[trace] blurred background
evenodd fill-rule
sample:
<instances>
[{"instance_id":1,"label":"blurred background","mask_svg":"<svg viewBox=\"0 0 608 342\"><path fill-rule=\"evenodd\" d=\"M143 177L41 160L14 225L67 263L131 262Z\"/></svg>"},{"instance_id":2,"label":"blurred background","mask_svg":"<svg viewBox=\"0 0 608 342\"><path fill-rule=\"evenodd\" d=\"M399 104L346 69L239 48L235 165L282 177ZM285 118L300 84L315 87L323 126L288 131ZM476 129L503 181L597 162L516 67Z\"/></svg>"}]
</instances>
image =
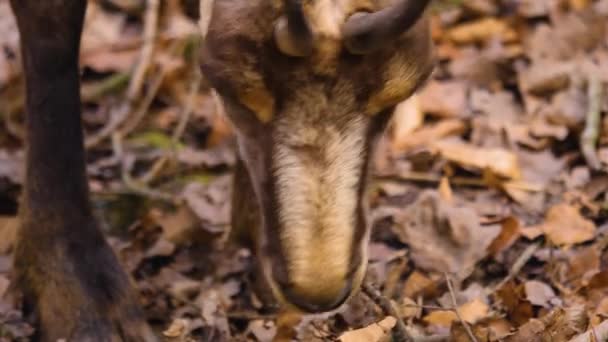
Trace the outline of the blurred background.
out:
<instances>
[{"instance_id":1,"label":"blurred background","mask_svg":"<svg viewBox=\"0 0 608 342\"><path fill-rule=\"evenodd\" d=\"M380 299L390 300L411 335L451 341L567 341L595 326L597 340L608 339L608 126L608 38L608 0L442 0L431 4L431 26L440 61L430 81L417 95L398 106L392 123L378 150L371 187L373 233L368 279L381 288ZM198 69L198 0L90 0L82 40L81 58L83 110L89 181L95 207L113 248L136 281L150 324L170 341L270 341L281 323L253 292L251 251L229 244L231 176L235 162L234 143L230 126L222 119L222 110ZM24 164L24 80L20 64L19 37L7 0L0 0L0 341L27 341L34 329L22 318L18 292L11 289L11 257ZM308 322L292 332L302 341L385 341L396 320L377 306L378 299L359 294L341 313Z\"/></svg>"}]
</instances>

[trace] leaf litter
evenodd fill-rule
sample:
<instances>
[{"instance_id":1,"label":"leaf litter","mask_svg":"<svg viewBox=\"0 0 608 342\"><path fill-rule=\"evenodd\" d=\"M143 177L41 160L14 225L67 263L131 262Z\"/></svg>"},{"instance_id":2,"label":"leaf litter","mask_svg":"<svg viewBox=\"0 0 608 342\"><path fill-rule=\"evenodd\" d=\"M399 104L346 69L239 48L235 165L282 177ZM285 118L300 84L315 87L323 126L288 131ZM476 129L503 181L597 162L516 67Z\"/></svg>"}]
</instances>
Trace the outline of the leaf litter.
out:
<instances>
[{"instance_id":1,"label":"leaf litter","mask_svg":"<svg viewBox=\"0 0 608 342\"><path fill-rule=\"evenodd\" d=\"M149 70L165 70L155 93L148 94L156 78L153 71L144 76L141 97L152 97L145 116L127 136L123 147L134 161L131 170L137 188L124 182L120 158L115 157L108 138L88 148L89 179L94 201L112 245L136 281L145 312L156 331L170 341L271 341L285 335L303 341L388 341L402 321L410 337L454 341L608 341L608 160L608 97L589 90L594 83L608 93L608 0L481 0L437 1L432 8L432 27L439 63L429 83L414 97L400 106L374 160L375 170L370 193L373 229L368 277L396 310L392 316L363 294L356 295L340 312L304 320L282 317L262 304L263 293L257 292L257 273L251 250L229 242L231 175L235 162L233 132L221 116L221 107L205 82L193 93L192 50L196 45L196 1L164 1ZM0 0L0 285L0 341L25 341L35 333L23 315L11 273L18 198L22 183L23 129L22 81L16 28L6 0ZM116 104L123 99L144 42L145 1L103 0L89 2L81 52L85 132L93 136L117 113ZM174 138L187 107L192 108L184 131ZM178 201L170 204L157 194L174 193ZM588 153L596 154L595 165L588 163ZM598 122L593 121L593 107L600 116ZM591 139L581 139L591 129Z\"/></svg>"}]
</instances>

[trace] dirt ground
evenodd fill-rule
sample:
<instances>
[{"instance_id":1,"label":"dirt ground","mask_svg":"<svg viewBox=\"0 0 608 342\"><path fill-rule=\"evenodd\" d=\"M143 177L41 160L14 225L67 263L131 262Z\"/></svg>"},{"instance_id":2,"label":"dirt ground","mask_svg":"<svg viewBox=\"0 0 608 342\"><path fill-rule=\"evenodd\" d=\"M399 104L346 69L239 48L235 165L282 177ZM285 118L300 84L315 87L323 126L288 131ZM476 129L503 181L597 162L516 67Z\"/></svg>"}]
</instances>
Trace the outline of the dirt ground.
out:
<instances>
[{"instance_id":1,"label":"dirt ground","mask_svg":"<svg viewBox=\"0 0 608 342\"><path fill-rule=\"evenodd\" d=\"M391 341L391 334L403 329L416 341L608 341L608 115L608 0L444 0L432 4L432 31L440 61L430 81L417 95L399 106L375 159L370 195L373 230L367 279L374 287L357 295L339 313L310 318L292 330L300 341ZM90 0L81 50L83 115L87 139L89 182L96 211L114 249L137 284L149 322L167 341L271 341L278 328L291 330L290 319L264 306L253 290L252 251L229 243L231 176L235 162L234 139L206 82L199 74L195 50L201 44L196 21L196 1L161 0L157 13L148 6L156 0ZM7 0L0 0L0 341L27 341L35 330L22 315L18 292L11 287L12 250L23 171L23 77L19 61L18 34ZM117 131L125 137L118 149L112 138ZM158 26L149 22L158 14Z\"/></svg>"}]
</instances>

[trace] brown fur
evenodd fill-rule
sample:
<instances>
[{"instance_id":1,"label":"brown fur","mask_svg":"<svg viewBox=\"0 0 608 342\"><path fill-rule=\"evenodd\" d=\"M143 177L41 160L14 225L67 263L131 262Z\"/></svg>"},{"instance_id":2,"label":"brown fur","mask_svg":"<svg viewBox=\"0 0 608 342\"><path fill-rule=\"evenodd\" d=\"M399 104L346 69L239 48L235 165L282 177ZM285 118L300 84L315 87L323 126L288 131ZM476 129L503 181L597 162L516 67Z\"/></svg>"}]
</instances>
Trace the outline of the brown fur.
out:
<instances>
[{"instance_id":1,"label":"brown fur","mask_svg":"<svg viewBox=\"0 0 608 342\"><path fill-rule=\"evenodd\" d=\"M369 232L365 211L364 194L369 156L373 149L375 137L381 132L393 107L412 94L427 77L434 66L432 47L426 20L422 20L399 40L369 55L354 56L345 51L341 37L341 24L356 10L376 10L390 2L382 0L304 0L304 12L315 36L313 55L300 58L289 57L279 52L273 40L274 23L282 14L280 1L215 0L202 59L203 71L222 97L228 116L237 129L240 153L250 173L252 184L261 212L261 228L257 235L259 256L268 281L279 299L307 311L317 312L332 309L343 302L359 285L364 271L366 242ZM355 182L339 183L354 176ZM361 148L351 142L362 140Z\"/></svg>"},{"instance_id":2,"label":"brown fur","mask_svg":"<svg viewBox=\"0 0 608 342\"><path fill-rule=\"evenodd\" d=\"M26 79L27 101L27 153L26 178L21 209L22 225L18 231L15 255L15 269L18 283L24 292L26 309L39 324L35 340L54 341L65 339L72 341L150 341L154 339L144 320L129 280L95 223L89 203L80 112L78 57L80 36L86 4L85 0L12 0L11 5L16 16L21 37L21 44Z\"/></svg>"},{"instance_id":3,"label":"brown fur","mask_svg":"<svg viewBox=\"0 0 608 342\"><path fill-rule=\"evenodd\" d=\"M423 21L398 41L369 55L355 56L345 53L340 35L341 24L353 11L378 9L391 0L305 0L304 10L316 36L313 55L303 58L290 58L278 52L273 39L274 24L282 13L281 0L215 0L203 56L203 70L223 99L227 114L237 129L239 152L250 178L243 183L248 200L255 194L255 201L244 206L258 210L257 250L266 279L278 298L305 311L316 312L333 309L346 300L359 285L365 271L367 242L369 235L364 197L370 157L377 136L383 129L394 106L412 93L431 71L433 63L427 22ZM53 341L64 338L75 341L145 341L154 340L142 316L127 274L122 269L94 221L89 202L80 114L78 51L86 0L11 0L21 36L27 91L27 152L26 179L21 210L23 224L19 232L15 256L17 279L24 292L27 306L38 322L38 340Z\"/></svg>"}]
</instances>

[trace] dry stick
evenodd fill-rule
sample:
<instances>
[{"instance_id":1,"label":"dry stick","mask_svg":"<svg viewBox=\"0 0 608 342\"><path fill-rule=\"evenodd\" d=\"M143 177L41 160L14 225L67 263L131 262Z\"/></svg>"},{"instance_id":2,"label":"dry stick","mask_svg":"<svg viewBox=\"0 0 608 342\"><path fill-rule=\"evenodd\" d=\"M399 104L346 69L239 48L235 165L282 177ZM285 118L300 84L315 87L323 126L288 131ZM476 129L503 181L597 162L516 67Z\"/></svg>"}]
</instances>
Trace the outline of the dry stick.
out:
<instances>
[{"instance_id":1,"label":"dry stick","mask_svg":"<svg viewBox=\"0 0 608 342\"><path fill-rule=\"evenodd\" d=\"M149 89L144 98L136 110L131 117L131 120L124 123L123 127L118 130L123 137L126 136L136 128L143 119L148 111L149 108L157 94L161 86L164 79L166 73L165 69L161 67L159 71L157 76L153 79Z\"/></svg>"},{"instance_id":2,"label":"dry stick","mask_svg":"<svg viewBox=\"0 0 608 342\"><path fill-rule=\"evenodd\" d=\"M414 341L414 339L408 331L406 326L401 316L388 298L384 297L375 287L368 283L362 283L362 289L365 294L383 310L385 314L394 317L396 320L396 331L394 332L394 336L395 340L400 342L405 341Z\"/></svg>"},{"instance_id":3,"label":"dry stick","mask_svg":"<svg viewBox=\"0 0 608 342\"><path fill-rule=\"evenodd\" d=\"M459 320L465 329L471 341L472 342L479 342L475 336L469 325L462 317L459 311L456 296L450 276L445 272L445 277L452 303L454 307L454 311Z\"/></svg>"},{"instance_id":4,"label":"dry stick","mask_svg":"<svg viewBox=\"0 0 608 342\"><path fill-rule=\"evenodd\" d=\"M169 194L150 188L145 185L140 184L131 177L130 170L131 168L128 162L127 157L124 152L122 141L122 135L118 132L114 132L112 135L112 140L113 152L121 162L121 177L124 184L130 191L152 199L165 201L174 203L178 203L182 200L180 197Z\"/></svg>"},{"instance_id":5,"label":"dry stick","mask_svg":"<svg viewBox=\"0 0 608 342\"><path fill-rule=\"evenodd\" d=\"M501 288L507 283L513 279L521 270L538 250L540 248L540 244L536 243L529 246L523 252L514 263L510 270L508 275L498 284L487 292L489 293L493 293Z\"/></svg>"},{"instance_id":6,"label":"dry stick","mask_svg":"<svg viewBox=\"0 0 608 342\"><path fill-rule=\"evenodd\" d=\"M603 94L603 88L601 80L597 75L592 75L589 80L588 89L588 99L589 107L586 118L585 128L581 136L580 141L581 151L589 167L594 170L598 170L601 168L601 164L597 156L596 149L598 139L600 132L601 110L601 106Z\"/></svg>"},{"instance_id":7,"label":"dry stick","mask_svg":"<svg viewBox=\"0 0 608 342\"><path fill-rule=\"evenodd\" d=\"M109 123L98 132L85 140L85 144L86 148L91 148L97 145L107 138L130 116L133 106L140 94L144 84L145 75L151 64L157 34L160 0L147 0L146 12L144 19L144 30L143 34L144 38L142 50L140 52L139 62L136 66L130 81L125 100L111 117Z\"/></svg>"},{"instance_id":8,"label":"dry stick","mask_svg":"<svg viewBox=\"0 0 608 342\"><path fill-rule=\"evenodd\" d=\"M187 125L192 115L195 101L201 86L202 78L198 64L198 59L196 55L192 57L192 68L193 76L190 83L188 96L184 107L181 113L179 122L174 129L171 139L173 150L171 156L166 155L157 160L146 174L141 177L139 181L146 184L151 182L161 171L171 158L175 159L176 158L174 149L179 143L185 131ZM198 51L198 46L196 46L194 51Z\"/></svg>"}]
</instances>

